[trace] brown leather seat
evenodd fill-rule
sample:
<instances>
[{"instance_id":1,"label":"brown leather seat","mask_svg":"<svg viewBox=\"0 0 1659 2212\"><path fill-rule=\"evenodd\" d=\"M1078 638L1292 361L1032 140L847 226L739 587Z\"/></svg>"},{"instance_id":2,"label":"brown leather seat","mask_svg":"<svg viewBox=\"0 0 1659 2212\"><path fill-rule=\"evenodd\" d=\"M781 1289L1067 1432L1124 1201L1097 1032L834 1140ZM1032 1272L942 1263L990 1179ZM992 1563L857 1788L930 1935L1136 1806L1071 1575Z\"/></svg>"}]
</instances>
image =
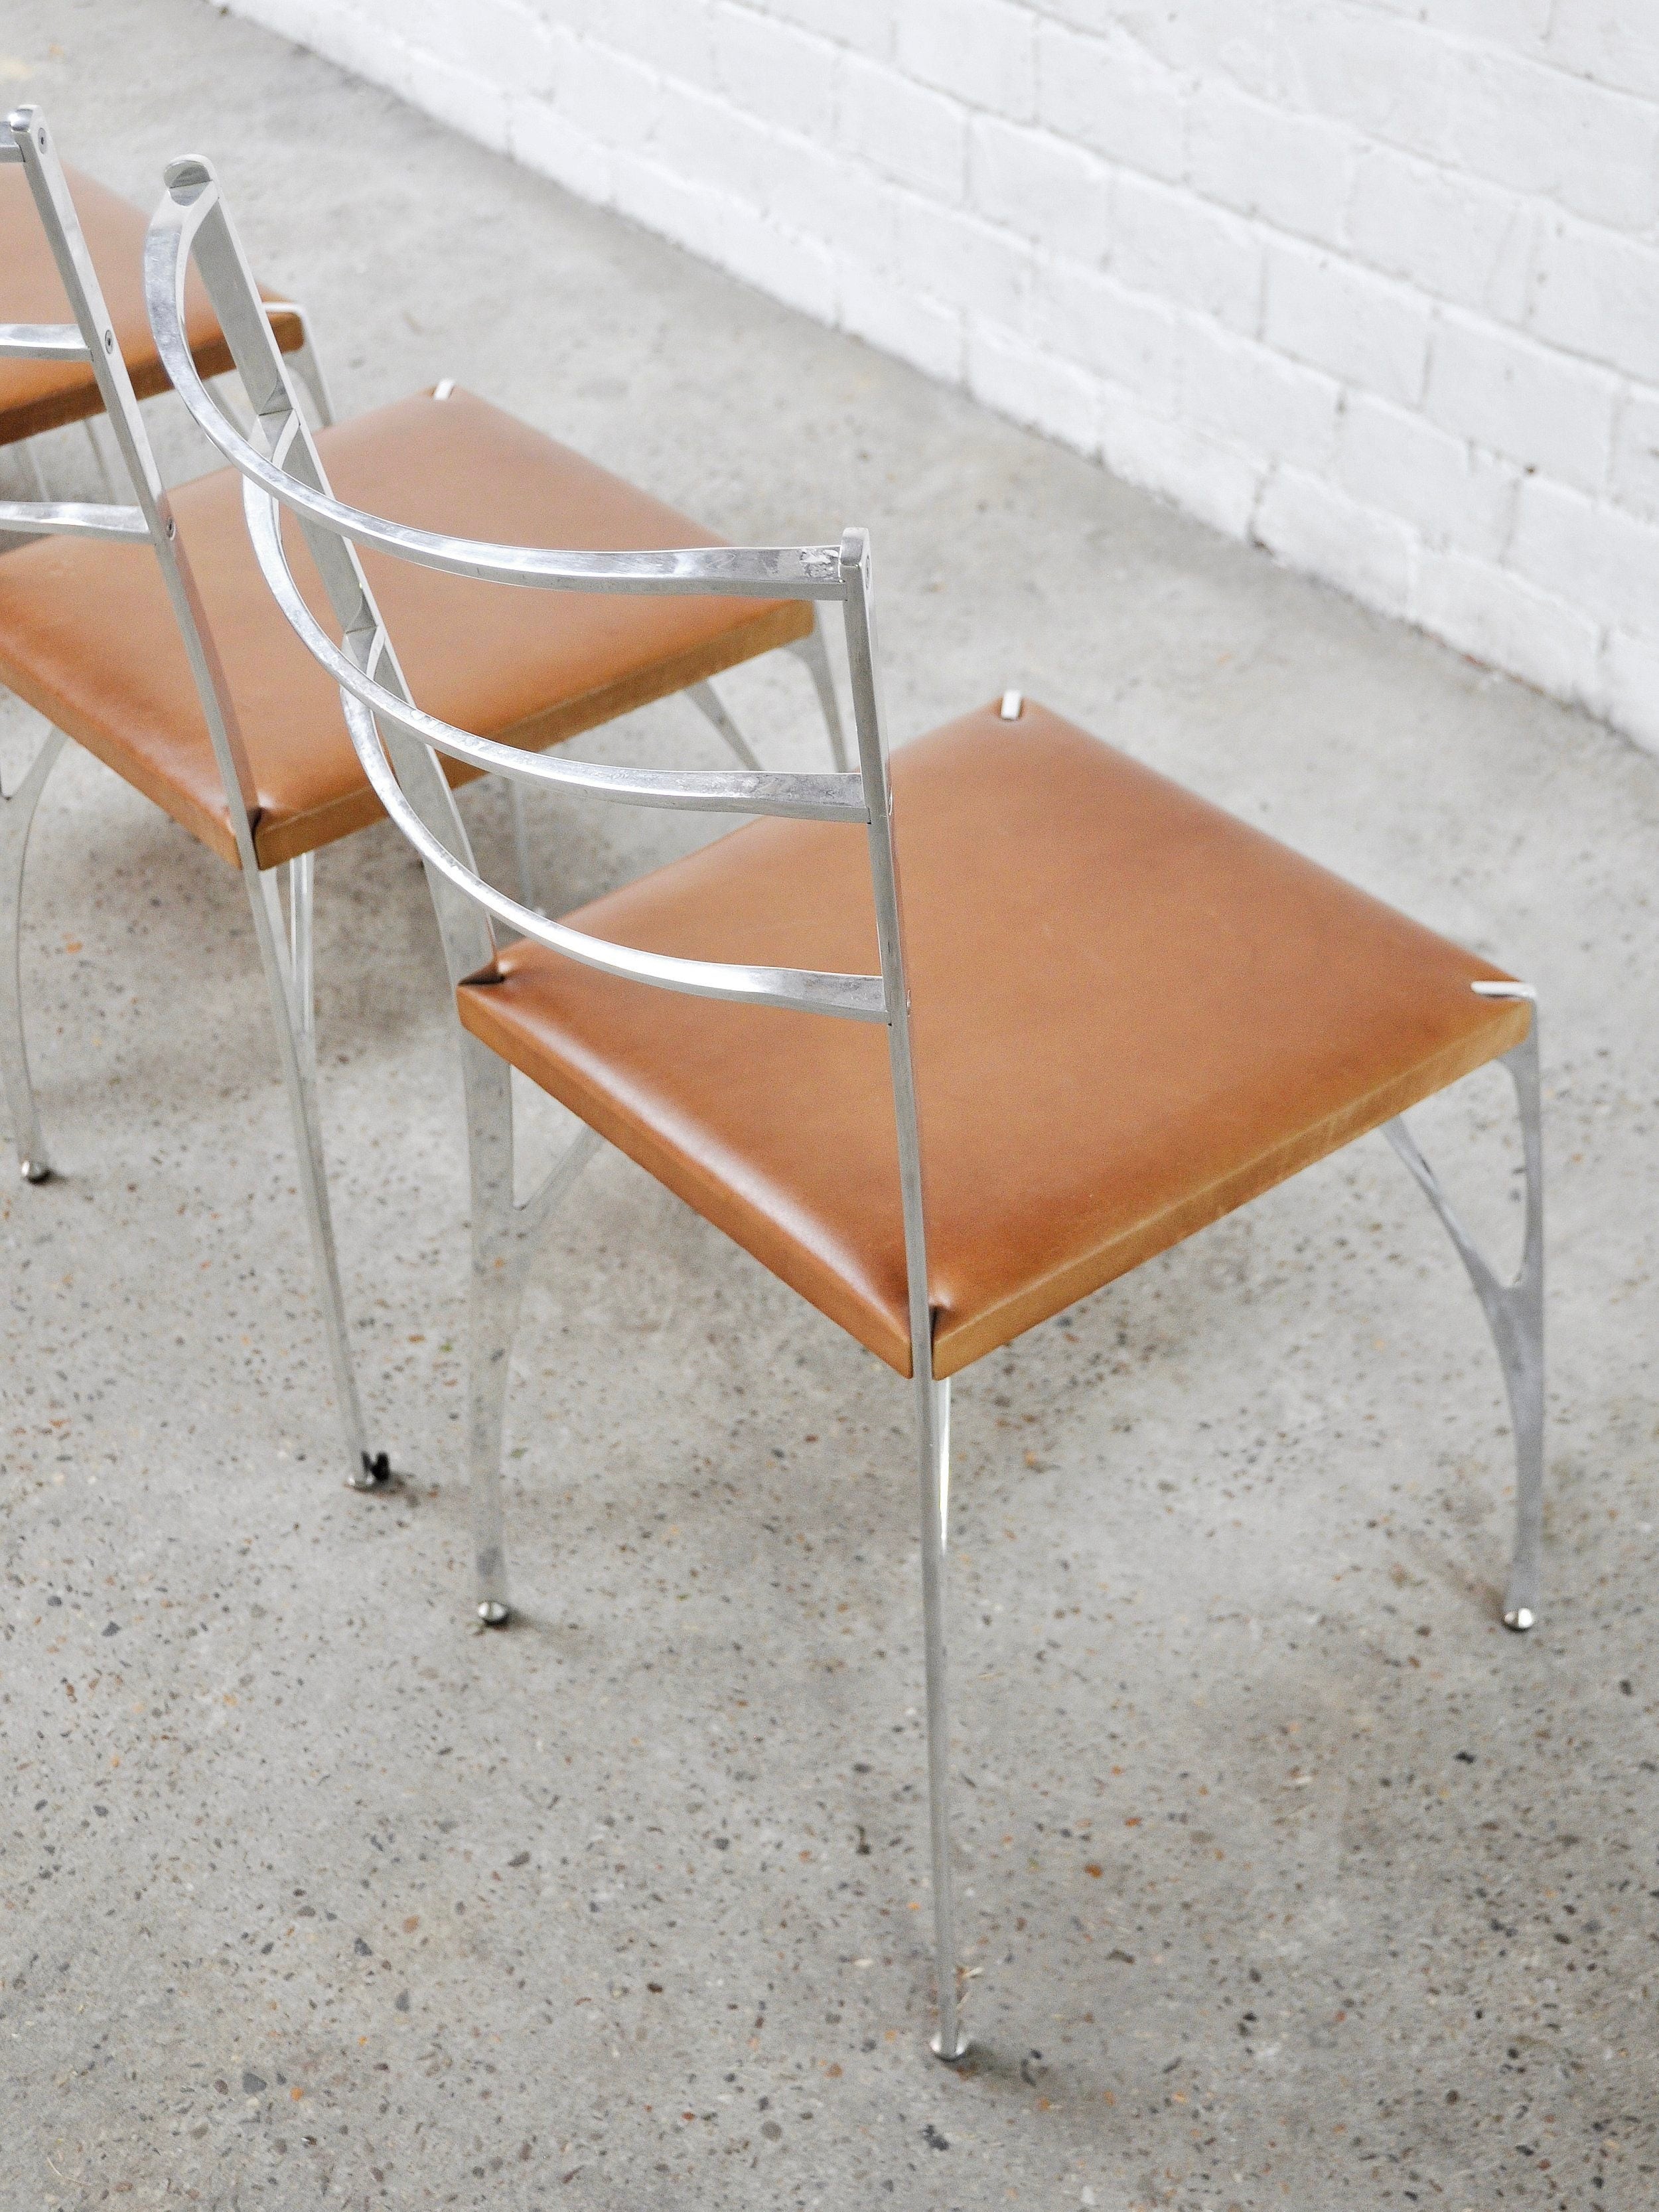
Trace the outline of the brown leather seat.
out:
<instances>
[{"instance_id":1,"label":"brown leather seat","mask_svg":"<svg viewBox=\"0 0 1659 2212\"><path fill-rule=\"evenodd\" d=\"M365 565L415 696L424 708L477 733L531 748L542 748L811 631L810 605L724 598L627 598L553 592L471 582L370 554ZM188 665L156 562L148 548L60 538L42 539L0 559L0 679L234 865L230 817ZM398 522L502 542L620 550L720 542L686 518L478 398L457 390L447 400L416 395L320 433L318 445L337 496ZM256 787L255 847L264 868L360 829L380 814L349 743L335 686L291 631L261 579L246 529L239 477L223 470L174 490L172 501L234 698ZM319 580L289 525L294 566L319 616L326 607Z\"/></svg>"},{"instance_id":2,"label":"brown leather seat","mask_svg":"<svg viewBox=\"0 0 1659 2212\"><path fill-rule=\"evenodd\" d=\"M982 710L900 750L892 763L924 1168L936 1374L941 1379L1522 1040L1531 1008L1475 995L1470 984L1501 972L1030 702L1016 722ZM459 988L462 1022L902 1374L910 1362L895 1127L884 1030L831 1018L691 999L605 976L522 943L501 955L501 980ZM567 918L592 935L681 957L878 972L866 839L845 826L757 822Z\"/></svg>"},{"instance_id":3,"label":"brown leather seat","mask_svg":"<svg viewBox=\"0 0 1659 2212\"><path fill-rule=\"evenodd\" d=\"M149 324L142 293L145 216L107 189L76 170L64 172L117 339L140 399L168 388ZM19 167L0 168L0 322L59 324L70 319L70 310L24 173ZM103 411L94 373L84 362L0 359L0 447ZM200 281L192 271L186 293L186 329L194 357L204 376L222 374L234 364ZM284 352L297 349L305 337L299 318L290 313L273 319L273 329Z\"/></svg>"}]
</instances>

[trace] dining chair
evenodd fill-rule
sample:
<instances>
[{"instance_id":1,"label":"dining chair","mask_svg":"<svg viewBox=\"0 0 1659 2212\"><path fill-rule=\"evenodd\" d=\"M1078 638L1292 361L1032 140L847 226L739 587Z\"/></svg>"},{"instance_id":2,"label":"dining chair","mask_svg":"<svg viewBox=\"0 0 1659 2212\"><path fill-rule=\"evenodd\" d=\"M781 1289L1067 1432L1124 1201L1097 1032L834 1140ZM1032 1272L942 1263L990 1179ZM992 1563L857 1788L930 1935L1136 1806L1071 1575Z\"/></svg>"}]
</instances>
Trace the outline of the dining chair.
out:
<instances>
[{"instance_id":1,"label":"dining chair","mask_svg":"<svg viewBox=\"0 0 1659 2212\"><path fill-rule=\"evenodd\" d=\"M246 536L236 472L224 468L168 491L161 480L106 301L46 124L37 109L23 108L0 134L0 176L20 167L75 320L0 329L0 355L76 366L96 383L127 479L128 503L0 501L0 529L37 538L0 556L0 680L47 721L46 742L0 810L0 1070L23 1178L39 1183L52 1173L30 1079L21 1006L21 916L24 862L33 815L66 736L74 738L244 876L299 1152L300 1176L352 1486L372 1489L391 1475L389 1454L370 1449L360 1408L333 1239L318 1110L313 963L313 864L318 849L381 817L343 725L335 688L293 638L261 581ZM813 610L779 596L766 603L707 599L654 607L514 599L394 563L381 585L411 643L410 666L461 715L490 732L509 753L554 744L646 702L684 690L744 759L755 758L708 681L724 669L781 646L805 659L836 750L842 744L832 679ZM428 528L653 544L717 541L682 515L480 399L446 384L321 430L330 466L353 496ZM179 312L180 342L195 390L222 360L197 361L203 295L187 285ZM280 349L283 337L254 286L260 325ZM216 391L204 402L216 424L231 422Z\"/></svg>"},{"instance_id":2,"label":"dining chair","mask_svg":"<svg viewBox=\"0 0 1659 2212\"><path fill-rule=\"evenodd\" d=\"M1522 1630L1536 1617L1542 1465L1542 1193L1536 1021L1528 988L1015 691L888 754L867 534L804 548L534 550L400 528L336 496L263 319L210 167L177 162L151 232L150 307L170 375L241 476L258 565L288 621L334 683L366 777L428 871L456 987L471 1161L470 1469L480 1617L507 1620L499 1486L502 1418L514 1325L536 1230L603 1138L618 1147L912 1384L918 1458L939 2056L962 2057L949 1831L945 1583L951 1379L988 1353L1369 1130L1384 1127L1451 1231L1492 1326L1511 1401L1517 1450L1517 1536L1504 1618ZM665 598L710 592L841 606L859 767L833 775L642 769L518 757L419 704L366 567L388 553L443 574L546 592ZM472 864L440 759L638 805L738 811L762 817L555 922L489 883ZM1400 1116L1492 1060L1504 1061L1519 1099L1528 1184L1523 1264L1502 1283L1458 1222ZM193 254L258 405L258 449L220 422L188 368L177 303ZM514 1199L513 1068L576 1115L583 1128L532 1199ZM325 582L335 623L326 628L297 586L282 532L288 510Z\"/></svg>"},{"instance_id":3,"label":"dining chair","mask_svg":"<svg viewBox=\"0 0 1659 2212\"><path fill-rule=\"evenodd\" d=\"M88 253L101 280L108 321L136 398L142 401L168 388L144 311L143 289L143 214L92 178L66 164L63 173ZM94 419L105 410L104 395L92 363L74 351L18 350L15 340L0 350L0 447L18 447L40 501L49 496L32 441L46 431L82 422L106 488L115 495L106 457L93 432ZM58 327L58 338L73 342L61 325L66 306L64 289L49 237L21 166L0 167L0 325ZM304 308L260 288L279 344L303 376L324 423L332 420L332 410ZM231 356L198 279L187 295L186 329L198 374L211 379L231 370Z\"/></svg>"}]
</instances>

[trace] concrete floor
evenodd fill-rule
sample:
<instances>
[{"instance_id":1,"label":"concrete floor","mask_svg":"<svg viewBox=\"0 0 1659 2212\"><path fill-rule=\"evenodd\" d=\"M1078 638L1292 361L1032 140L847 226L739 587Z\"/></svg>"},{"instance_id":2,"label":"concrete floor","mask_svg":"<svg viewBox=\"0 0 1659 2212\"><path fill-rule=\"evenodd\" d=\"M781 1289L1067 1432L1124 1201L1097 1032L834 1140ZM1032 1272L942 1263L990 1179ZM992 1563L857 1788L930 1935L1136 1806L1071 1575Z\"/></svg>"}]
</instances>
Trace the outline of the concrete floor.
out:
<instances>
[{"instance_id":1,"label":"concrete floor","mask_svg":"<svg viewBox=\"0 0 1659 2212\"><path fill-rule=\"evenodd\" d=\"M387 830L325 854L319 869L325 1102L371 1426L408 1480L375 1500L344 1492L272 1053L239 885L223 867L84 756L61 767L38 824L27 910L37 1077L63 1180L0 1199L6 1302L0 2118L8 2204L970 2208L1653 2205L1659 1764L1650 1599L1659 1556L1650 1158L1656 1133L1659 768L1604 730L1316 588L194 0L9 0L0 69L85 166L146 203L173 153L216 154L261 269L309 301L348 409L452 374L742 538L873 530L899 734L1017 683L1530 978L1544 1004L1553 1354L1546 1613L1527 1641L1497 1626L1512 1478L1497 1366L1450 1247L1379 1138L1368 1139L975 1370L957 1395L954 1739L974 2063L953 2075L931 2059L917 1580L906 1394L878 1364L614 1155L578 1188L532 1297L510 1407L511 1539L524 1620L502 1638L469 1629L459 1421L464 1187L457 1075L423 884ZM1418 1117L1469 1212L1514 1243L1516 1146L1493 1071ZM539 817L562 901L633 873L708 825L570 807ZM818 757L805 680L789 662L729 688L775 763ZM691 711L672 704L617 726L595 752L714 761ZM505 865L505 817L489 791L467 800L483 851ZM46 457L60 483L85 478L85 446L61 437ZM33 733L12 707L0 725L9 782Z\"/></svg>"}]
</instances>

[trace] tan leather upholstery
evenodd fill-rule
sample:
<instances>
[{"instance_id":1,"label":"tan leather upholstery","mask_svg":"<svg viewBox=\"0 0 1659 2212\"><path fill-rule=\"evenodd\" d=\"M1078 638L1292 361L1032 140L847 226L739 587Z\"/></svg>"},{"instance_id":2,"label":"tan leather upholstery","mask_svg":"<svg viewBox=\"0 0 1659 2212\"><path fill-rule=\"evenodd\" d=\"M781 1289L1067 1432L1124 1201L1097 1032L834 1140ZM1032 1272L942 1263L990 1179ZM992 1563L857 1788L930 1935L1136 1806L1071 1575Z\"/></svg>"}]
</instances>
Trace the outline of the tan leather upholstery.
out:
<instances>
[{"instance_id":1,"label":"tan leather upholstery","mask_svg":"<svg viewBox=\"0 0 1659 2212\"><path fill-rule=\"evenodd\" d=\"M372 554L365 565L416 698L424 708L478 734L539 749L808 632L812 611L807 603L559 593L465 581ZM148 547L45 538L0 559L0 679L234 864L235 854L224 793L158 564ZM320 434L325 465L340 497L397 521L502 542L617 550L719 542L680 514L479 399L457 390L447 400L414 396ZM238 477L223 470L175 490L172 504L226 669L259 798L254 842L263 868L363 827L380 814L349 744L336 688L291 631L261 579L246 532ZM320 582L290 525L293 563L316 611L325 610Z\"/></svg>"},{"instance_id":2,"label":"tan leather upholstery","mask_svg":"<svg viewBox=\"0 0 1659 2212\"><path fill-rule=\"evenodd\" d=\"M1012 724L985 709L896 751L893 777L923 1148L936 1374L945 1376L1523 1039L1530 1007L1475 996L1470 982L1501 972L1029 702ZM885 1030L819 1017L697 1000L612 979L524 943L501 954L501 981L460 987L461 1021L892 1365L909 1372L905 1268ZM680 956L874 972L878 965L864 835L846 826L772 821L754 823L568 917L574 927L629 945Z\"/></svg>"},{"instance_id":3,"label":"tan leather upholstery","mask_svg":"<svg viewBox=\"0 0 1659 2212\"><path fill-rule=\"evenodd\" d=\"M74 170L65 170L71 197L136 393L142 399L166 389L167 383L148 322L142 294L145 216L94 180ZM0 171L0 322L64 323L72 316L23 170L10 165ZM0 446L102 412L102 402L93 373L86 363L0 359ZM200 281L192 271L186 293L186 327L196 362L205 377L224 373L233 363ZM296 349L304 339L300 320L291 314L274 319L273 326L283 351Z\"/></svg>"}]
</instances>

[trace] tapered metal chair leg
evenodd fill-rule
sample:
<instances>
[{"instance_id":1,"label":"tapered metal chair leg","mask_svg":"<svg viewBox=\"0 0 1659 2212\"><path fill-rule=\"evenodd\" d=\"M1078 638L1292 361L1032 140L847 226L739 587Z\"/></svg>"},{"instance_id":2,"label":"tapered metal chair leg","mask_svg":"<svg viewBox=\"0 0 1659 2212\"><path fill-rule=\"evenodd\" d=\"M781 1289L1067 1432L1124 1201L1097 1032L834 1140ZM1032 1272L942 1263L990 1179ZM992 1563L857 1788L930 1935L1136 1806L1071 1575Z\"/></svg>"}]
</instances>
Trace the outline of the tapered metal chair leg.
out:
<instances>
[{"instance_id":1,"label":"tapered metal chair leg","mask_svg":"<svg viewBox=\"0 0 1659 2212\"><path fill-rule=\"evenodd\" d=\"M469 1285L469 1395L468 1470L477 1617L489 1626L502 1626L509 1618L500 1485L500 1465L510 1357L522 1295L522 1279L513 1218L514 1152L510 1068L469 1032L461 1032L461 1047L469 1139L471 1192L471 1257Z\"/></svg>"},{"instance_id":2,"label":"tapered metal chair leg","mask_svg":"<svg viewBox=\"0 0 1659 2212\"><path fill-rule=\"evenodd\" d=\"M31 1183L46 1181L52 1172L40 1128L28 1066L22 1013L21 940L21 894L27 842L33 817L50 772L65 741L63 732L51 730L15 793L0 797L0 1072L21 1176Z\"/></svg>"},{"instance_id":3,"label":"tapered metal chair leg","mask_svg":"<svg viewBox=\"0 0 1659 2212\"><path fill-rule=\"evenodd\" d=\"M743 767L759 772L762 764L709 683L701 682L686 686L686 696L720 735Z\"/></svg>"},{"instance_id":4,"label":"tapered metal chair leg","mask_svg":"<svg viewBox=\"0 0 1659 2212\"><path fill-rule=\"evenodd\" d=\"M966 2055L969 2045L959 2021L950 1826L948 1718L945 1621L946 1514L948 1502L950 1385L918 1376L917 1399L923 1609L927 1680L927 1724L934 1942L939 2028L931 2045L937 2057L952 2063Z\"/></svg>"},{"instance_id":5,"label":"tapered metal chair leg","mask_svg":"<svg viewBox=\"0 0 1659 2212\"><path fill-rule=\"evenodd\" d=\"M823 617L815 606L813 630L805 638L795 641L789 648L805 664L812 679L829 737L833 764L836 771L846 772L848 766L847 749L838 702L823 631Z\"/></svg>"},{"instance_id":6,"label":"tapered metal chair leg","mask_svg":"<svg viewBox=\"0 0 1659 2212\"><path fill-rule=\"evenodd\" d=\"M1384 1133L1433 1206L1465 1265L1487 1321L1501 1364L1511 1413L1516 1456L1516 1513L1515 1549L1502 1613L1505 1626L1518 1632L1531 1629L1538 1616L1541 1560L1545 1405L1543 1176L1537 1014L1535 1006L1529 1036L1503 1058L1516 1091L1527 1181L1526 1218L1521 1267L1511 1282L1499 1280L1450 1206L1428 1164L1401 1120L1386 1124Z\"/></svg>"},{"instance_id":7,"label":"tapered metal chair leg","mask_svg":"<svg viewBox=\"0 0 1659 2212\"><path fill-rule=\"evenodd\" d=\"M468 1458L477 1617L487 1626L501 1626L511 1618L504 1556L504 1524L501 1495L501 1458L510 1361L530 1263L549 1215L600 1145L597 1133L583 1126L530 1200L515 1203L511 1071L507 1063L466 1030L460 1036L469 1143L471 1194L471 1262L469 1288L469 1390Z\"/></svg>"},{"instance_id":8,"label":"tapered metal chair leg","mask_svg":"<svg viewBox=\"0 0 1659 2212\"><path fill-rule=\"evenodd\" d=\"M332 1225L316 1094L314 1036L311 1011L312 872L309 856L289 868L290 908L285 946L283 918L273 872L263 872L248 884L251 911L270 1001L279 1058L295 1137L300 1192L312 1245L316 1279L347 1452L347 1484L355 1489L373 1490L389 1480L389 1455L371 1453L368 1446L353 1364Z\"/></svg>"}]
</instances>

